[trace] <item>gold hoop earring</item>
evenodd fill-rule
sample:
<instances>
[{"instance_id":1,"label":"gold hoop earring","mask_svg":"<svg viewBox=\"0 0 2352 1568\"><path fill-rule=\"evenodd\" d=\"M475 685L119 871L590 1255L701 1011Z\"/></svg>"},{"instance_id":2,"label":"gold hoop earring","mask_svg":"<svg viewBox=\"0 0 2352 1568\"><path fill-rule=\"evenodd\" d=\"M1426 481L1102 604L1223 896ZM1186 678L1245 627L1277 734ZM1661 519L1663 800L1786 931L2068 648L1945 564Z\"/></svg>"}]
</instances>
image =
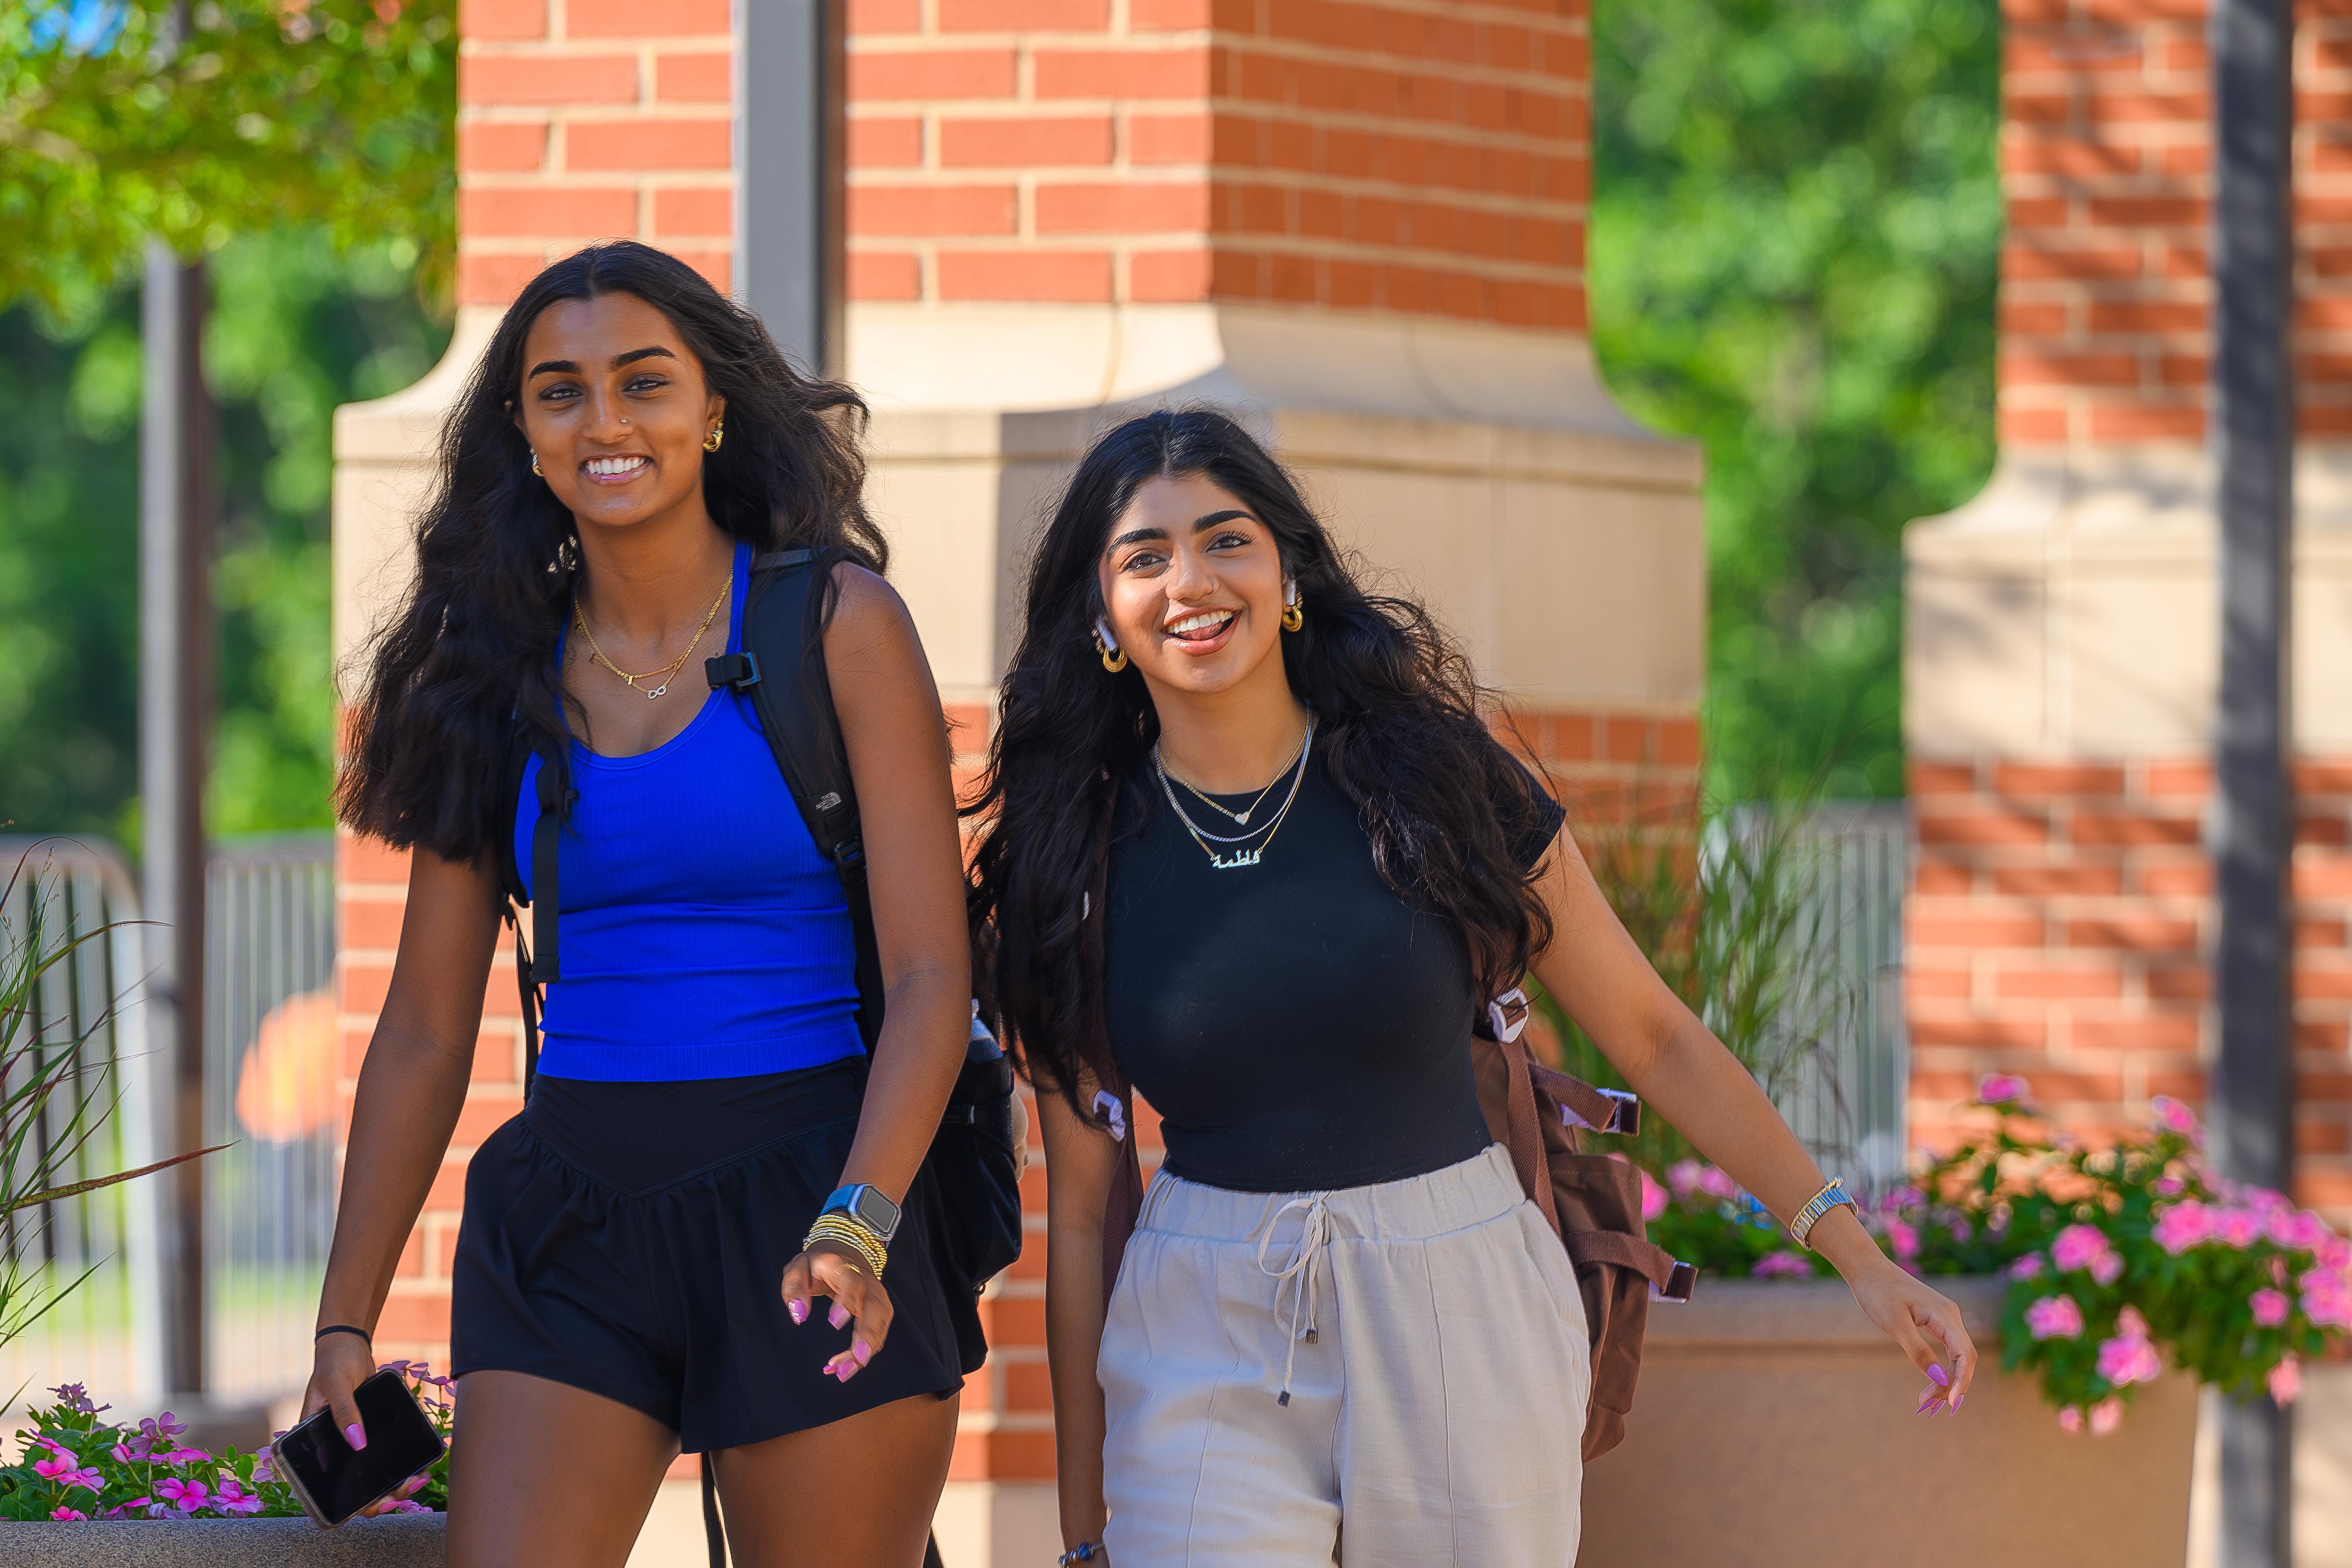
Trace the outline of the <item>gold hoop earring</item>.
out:
<instances>
[{"instance_id":1,"label":"gold hoop earring","mask_svg":"<svg viewBox=\"0 0 2352 1568\"><path fill-rule=\"evenodd\" d=\"M543 479L544 475L539 456L534 449L532 453L530 465L533 474Z\"/></svg>"},{"instance_id":2,"label":"gold hoop earring","mask_svg":"<svg viewBox=\"0 0 2352 1568\"><path fill-rule=\"evenodd\" d=\"M1281 625L1286 631L1297 632L1303 627L1303 609L1301 602L1294 597L1285 607L1281 618Z\"/></svg>"},{"instance_id":3,"label":"gold hoop earring","mask_svg":"<svg viewBox=\"0 0 2352 1568\"><path fill-rule=\"evenodd\" d=\"M1098 620L1093 636L1103 667L1108 672L1116 675L1128 668L1130 659L1124 650L1108 638L1102 622Z\"/></svg>"},{"instance_id":4,"label":"gold hoop earring","mask_svg":"<svg viewBox=\"0 0 2352 1568\"><path fill-rule=\"evenodd\" d=\"M719 449L723 439L723 421L713 426L702 445L705 452L715 453Z\"/></svg>"}]
</instances>

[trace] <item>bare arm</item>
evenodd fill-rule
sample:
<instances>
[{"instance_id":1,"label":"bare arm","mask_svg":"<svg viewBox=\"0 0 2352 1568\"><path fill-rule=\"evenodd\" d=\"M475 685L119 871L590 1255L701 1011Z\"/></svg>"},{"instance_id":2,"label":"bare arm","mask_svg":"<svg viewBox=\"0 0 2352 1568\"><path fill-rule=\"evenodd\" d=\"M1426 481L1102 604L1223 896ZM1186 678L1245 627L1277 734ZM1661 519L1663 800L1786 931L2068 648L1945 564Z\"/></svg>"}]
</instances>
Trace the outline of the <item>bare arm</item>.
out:
<instances>
[{"instance_id":1,"label":"bare arm","mask_svg":"<svg viewBox=\"0 0 2352 1568\"><path fill-rule=\"evenodd\" d=\"M1822 1184L1823 1176L1750 1074L1662 982L1607 904L1571 837L1560 835L1545 867L1539 889L1555 919L1555 942L1535 963L1537 976L1643 1098L1736 1181L1783 1220L1794 1215ZM1865 1314L1901 1346L1929 1378L1948 1377L1951 1401L1965 1394L1975 1371L1977 1354L1953 1303L1888 1260L1849 1210L1839 1209L1820 1220L1808 1239L1846 1279ZM1923 1330L1944 1342L1941 1355Z\"/></svg>"},{"instance_id":2,"label":"bare arm","mask_svg":"<svg viewBox=\"0 0 2352 1568\"><path fill-rule=\"evenodd\" d=\"M1101 1541L1107 1512L1103 1493L1105 1405L1096 1369L1107 1312L1103 1277L1104 1219L1120 1148L1106 1132L1080 1119L1059 1092L1040 1084L1037 1098L1048 1171L1047 1340L1055 1417L1060 1521L1066 1548Z\"/></svg>"},{"instance_id":3,"label":"bare arm","mask_svg":"<svg viewBox=\"0 0 2352 1568\"><path fill-rule=\"evenodd\" d=\"M502 900L497 875L486 868L452 863L421 849L415 854L394 976L359 1077L334 1232L317 1322L374 1329L404 1248L447 1149L467 1094ZM370 1345L354 1335L332 1334L319 1341L303 1414L331 1405L337 1426L348 1428L360 1419L350 1391L374 1368Z\"/></svg>"},{"instance_id":4,"label":"bare arm","mask_svg":"<svg viewBox=\"0 0 2352 1568\"><path fill-rule=\"evenodd\" d=\"M961 839L955 814L946 724L926 658L905 605L881 578L846 565L835 574L840 596L824 637L825 658L857 798L886 1000L885 1024L875 1047L860 1122L840 1182L869 1184L901 1202L936 1133L965 1052L971 994ZM857 1321L852 1345L827 1365L837 1376L853 1375L884 1343L891 1316L887 1292L856 1268L847 1248L823 1242L787 1267L782 1289L799 1319L813 1294L831 1297L836 1320Z\"/></svg>"}]
</instances>

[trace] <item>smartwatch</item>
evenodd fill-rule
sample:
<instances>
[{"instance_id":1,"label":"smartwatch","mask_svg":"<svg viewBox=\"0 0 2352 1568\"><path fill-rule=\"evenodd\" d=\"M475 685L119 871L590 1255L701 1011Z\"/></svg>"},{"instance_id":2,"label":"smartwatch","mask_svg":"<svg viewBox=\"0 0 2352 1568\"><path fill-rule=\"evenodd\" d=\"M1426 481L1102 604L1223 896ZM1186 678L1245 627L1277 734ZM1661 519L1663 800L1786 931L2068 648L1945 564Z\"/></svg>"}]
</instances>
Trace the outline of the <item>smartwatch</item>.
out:
<instances>
[{"instance_id":1,"label":"smartwatch","mask_svg":"<svg viewBox=\"0 0 2352 1568\"><path fill-rule=\"evenodd\" d=\"M837 1188L825 1201L821 1213L845 1212L879 1236L887 1246L900 1223L901 1208L871 1184L856 1184Z\"/></svg>"}]
</instances>

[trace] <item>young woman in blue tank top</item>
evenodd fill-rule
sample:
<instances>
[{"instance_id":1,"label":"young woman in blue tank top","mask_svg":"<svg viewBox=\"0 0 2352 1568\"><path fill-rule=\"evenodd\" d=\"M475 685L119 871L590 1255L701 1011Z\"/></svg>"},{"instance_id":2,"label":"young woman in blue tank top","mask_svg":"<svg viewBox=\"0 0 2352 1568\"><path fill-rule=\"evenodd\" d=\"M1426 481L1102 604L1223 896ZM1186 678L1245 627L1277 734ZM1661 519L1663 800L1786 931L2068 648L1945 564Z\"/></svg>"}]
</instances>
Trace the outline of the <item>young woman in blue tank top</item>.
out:
<instances>
[{"instance_id":1,"label":"young woman in blue tank top","mask_svg":"<svg viewBox=\"0 0 2352 1568\"><path fill-rule=\"evenodd\" d=\"M713 1463L736 1562L913 1565L947 1473L961 1385L953 1330L922 1229L921 1163L963 1058L970 989L960 849L940 707L909 617L879 573L885 547L863 510L854 393L793 372L757 321L677 259L625 241L590 248L546 269L510 308L449 421L409 595L370 647L338 804L346 825L412 852L411 883L394 975L361 1074L306 1413L324 1406L361 1443L352 1389L373 1370L372 1330L465 1103L502 910L501 864L509 846L530 883L539 755L516 801L505 781L518 725L564 753L576 798L559 831L562 979L546 988L543 1051L529 1104L474 1151L453 1271L453 1358L458 1384L447 1555L453 1568L624 1563L664 1473L682 1447ZM836 873L812 841L746 698L707 686L702 661L739 647L749 564L758 552L803 546L840 550L824 647L863 818L887 1017L869 1062L856 1026L852 926Z\"/></svg>"}]
</instances>

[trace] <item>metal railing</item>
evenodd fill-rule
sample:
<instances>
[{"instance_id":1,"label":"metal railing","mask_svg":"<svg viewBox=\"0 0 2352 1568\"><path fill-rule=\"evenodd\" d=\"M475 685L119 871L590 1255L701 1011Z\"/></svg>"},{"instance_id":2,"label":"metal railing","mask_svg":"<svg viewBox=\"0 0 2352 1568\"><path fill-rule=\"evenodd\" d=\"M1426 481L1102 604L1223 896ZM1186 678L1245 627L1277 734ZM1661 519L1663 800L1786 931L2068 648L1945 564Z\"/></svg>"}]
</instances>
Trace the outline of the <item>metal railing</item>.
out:
<instances>
[{"instance_id":1,"label":"metal railing","mask_svg":"<svg viewBox=\"0 0 2352 1568\"><path fill-rule=\"evenodd\" d=\"M10 1183L15 1191L39 1178L52 1187L133 1169L156 1160L159 1076L150 1070L138 994L148 968L135 884L120 853L106 844L66 839L0 838L0 880L14 876L0 904L0 945L15 958L35 942L46 952L74 943L32 990L21 1037L32 1051L74 1050L79 1058L69 1075L37 1109L26 1108L28 1135ZM163 1393L163 1347L160 1286L163 1215L156 1183L138 1180L24 1209L8 1217L5 1237L25 1302L55 1301L0 1347L0 1402L16 1405L61 1382L80 1382L119 1402L149 1400ZM69 1149L61 1164L37 1178L44 1150ZM22 1086L33 1064L11 1062L10 1088Z\"/></svg>"},{"instance_id":2,"label":"metal railing","mask_svg":"<svg viewBox=\"0 0 2352 1568\"><path fill-rule=\"evenodd\" d=\"M1798 971L1787 991L1789 1013L1779 1025L1797 1047L1771 1089L1790 1127L1826 1166L1874 1193L1904 1177L1907 1165L1908 1044L1904 1008L1903 912L1910 878L1912 830L1907 808L1901 801L1816 805L1793 827L1780 866L1792 883L1799 909L1792 942Z\"/></svg>"},{"instance_id":3,"label":"metal railing","mask_svg":"<svg viewBox=\"0 0 2352 1568\"><path fill-rule=\"evenodd\" d=\"M333 840L324 833L216 845L207 858L204 1144L229 1145L204 1161L207 1394L222 1404L260 1403L300 1388L310 1368L310 1331L333 1223L339 1044L331 994L334 952ZM0 873L26 859L0 911L9 943L25 941L37 921L47 943L94 932L43 981L29 1024L39 1043L80 1041L81 1073L107 1113L59 1180L84 1180L157 1160L168 1068L147 1054L139 1001L149 964L137 891L120 853L103 843L0 839ZM143 1179L25 1211L8 1236L34 1291L88 1276L0 1352L0 1401L72 1380L124 1406L163 1397L163 1184ZM61 1094L34 1138L68 1135L69 1096Z\"/></svg>"},{"instance_id":4,"label":"metal railing","mask_svg":"<svg viewBox=\"0 0 2352 1568\"><path fill-rule=\"evenodd\" d=\"M230 1145L206 1161L204 1250L207 1285L207 1392L224 1402L261 1401L301 1388L310 1368L310 1333L333 1223L340 1043L332 997L334 929L333 837L322 833L217 844L206 857L205 1145Z\"/></svg>"}]
</instances>

